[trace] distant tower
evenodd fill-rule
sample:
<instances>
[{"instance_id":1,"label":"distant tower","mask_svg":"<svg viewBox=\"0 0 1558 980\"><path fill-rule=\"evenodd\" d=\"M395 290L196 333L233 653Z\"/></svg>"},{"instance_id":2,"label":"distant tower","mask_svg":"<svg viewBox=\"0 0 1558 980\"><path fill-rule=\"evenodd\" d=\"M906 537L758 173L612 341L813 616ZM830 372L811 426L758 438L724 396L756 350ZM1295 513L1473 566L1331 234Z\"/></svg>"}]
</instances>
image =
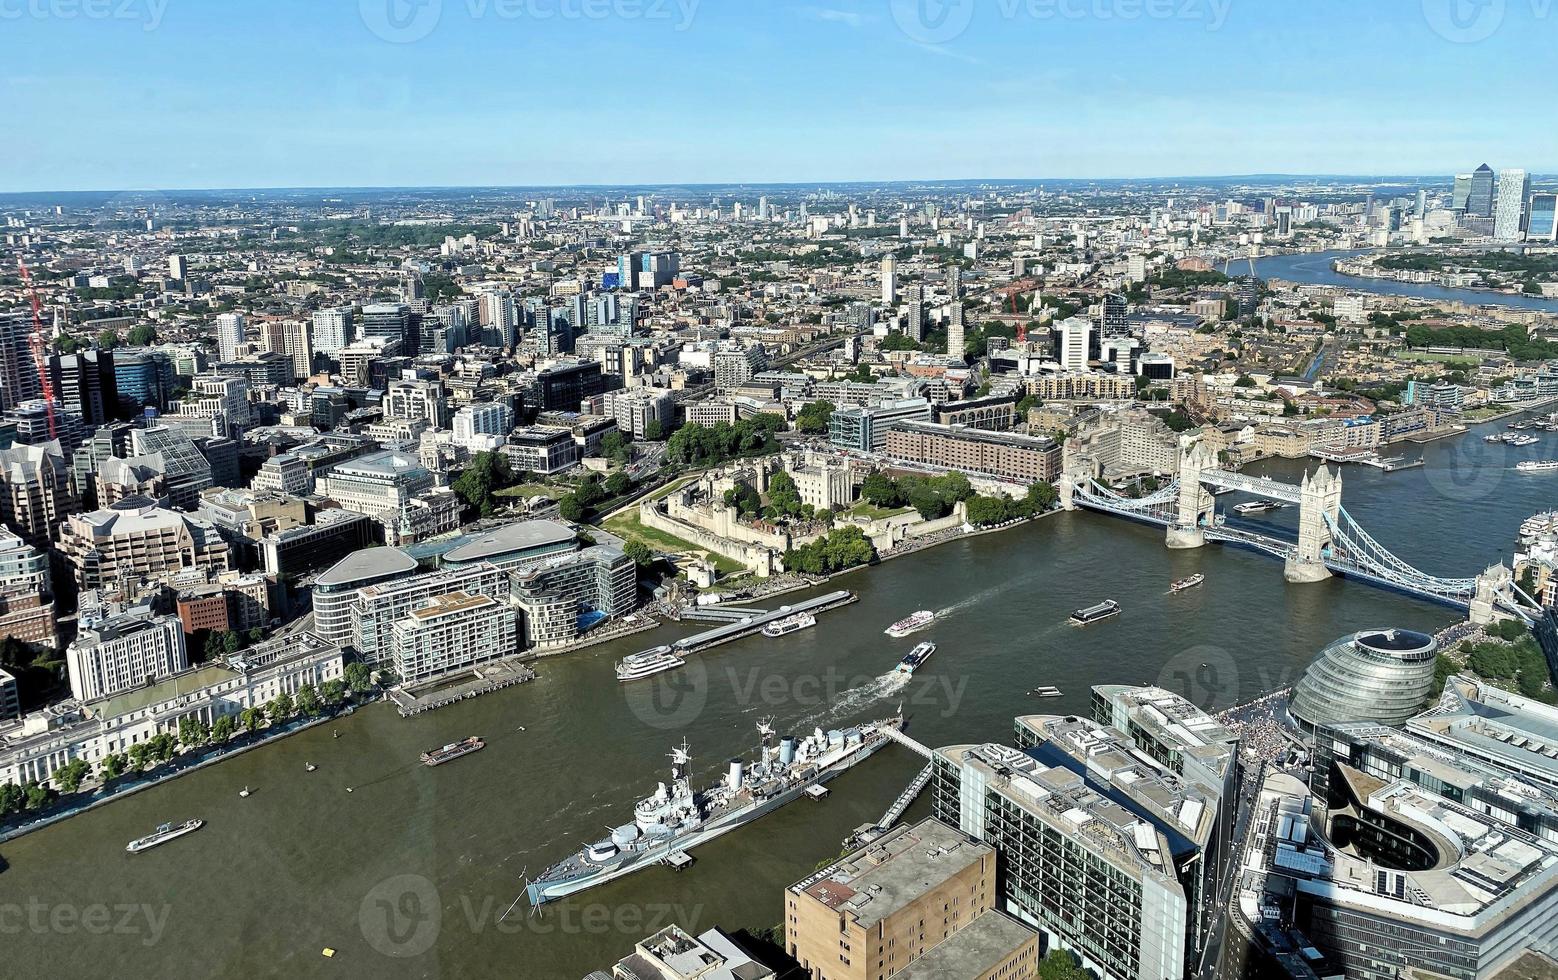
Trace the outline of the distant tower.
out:
<instances>
[{"instance_id":1,"label":"distant tower","mask_svg":"<svg viewBox=\"0 0 1558 980\"><path fill-rule=\"evenodd\" d=\"M897 303L896 259L894 255L890 253L881 260L881 279L882 301L885 307L892 307Z\"/></svg>"}]
</instances>

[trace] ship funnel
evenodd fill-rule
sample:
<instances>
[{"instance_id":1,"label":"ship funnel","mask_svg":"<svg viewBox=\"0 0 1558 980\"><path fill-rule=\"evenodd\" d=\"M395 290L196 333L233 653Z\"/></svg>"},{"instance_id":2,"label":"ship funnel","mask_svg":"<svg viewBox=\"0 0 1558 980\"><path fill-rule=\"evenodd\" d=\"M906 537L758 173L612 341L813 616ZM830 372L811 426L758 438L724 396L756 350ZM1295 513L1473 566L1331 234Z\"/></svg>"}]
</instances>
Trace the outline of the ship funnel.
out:
<instances>
[{"instance_id":1,"label":"ship funnel","mask_svg":"<svg viewBox=\"0 0 1558 980\"><path fill-rule=\"evenodd\" d=\"M727 785L732 792L739 791L742 787L744 776L744 766L742 760L738 759L731 759L729 767L729 772L727 778Z\"/></svg>"},{"instance_id":2,"label":"ship funnel","mask_svg":"<svg viewBox=\"0 0 1558 980\"><path fill-rule=\"evenodd\" d=\"M781 741L779 752L779 761L782 766L788 766L794 762L797 748L797 738L793 735L784 735Z\"/></svg>"}]
</instances>

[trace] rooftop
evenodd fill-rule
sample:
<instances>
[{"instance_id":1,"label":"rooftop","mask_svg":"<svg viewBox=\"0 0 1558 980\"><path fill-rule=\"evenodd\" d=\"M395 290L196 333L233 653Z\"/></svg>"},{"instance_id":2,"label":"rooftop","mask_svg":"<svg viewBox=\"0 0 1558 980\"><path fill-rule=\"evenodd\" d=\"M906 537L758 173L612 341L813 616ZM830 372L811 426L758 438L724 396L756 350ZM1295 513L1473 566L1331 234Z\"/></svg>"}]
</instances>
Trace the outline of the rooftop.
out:
<instances>
[{"instance_id":1,"label":"rooftop","mask_svg":"<svg viewBox=\"0 0 1558 980\"><path fill-rule=\"evenodd\" d=\"M869 929L929 892L969 866L995 854L991 848L932 818L911 827L902 826L789 888L792 893L804 893L830 909L850 912L862 928Z\"/></svg>"},{"instance_id":2,"label":"rooftop","mask_svg":"<svg viewBox=\"0 0 1558 980\"><path fill-rule=\"evenodd\" d=\"M418 568L416 560L398 549L387 547L378 547L355 552L342 559L317 578L314 585L330 587L351 585L357 583L370 584L395 575L408 574Z\"/></svg>"},{"instance_id":3,"label":"rooftop","mask_svg":"<svg viewBox=\"0 0 1558 980\"><path fill-rule=\"evenodd\" d=\"M535 549L548 548L575 541L577 535L571 527L548 519L518 522L478 536L445 553L442 559L443 565L459 564L496 559Z\"/></svg>"},{"instance_id":4,"label":"rooftop","mask_svg":"<svg viewBox=\"0 0 1558 980\"><path fill-rule=\"evenodd\" d=\"M1035 940L1036 932L1004 913L992 909L982 913L966 926L892 976L894 980L941 980L945 978L978 977L985 976L1008 959L1025 944Z\"/></svg>"}]
</instances>

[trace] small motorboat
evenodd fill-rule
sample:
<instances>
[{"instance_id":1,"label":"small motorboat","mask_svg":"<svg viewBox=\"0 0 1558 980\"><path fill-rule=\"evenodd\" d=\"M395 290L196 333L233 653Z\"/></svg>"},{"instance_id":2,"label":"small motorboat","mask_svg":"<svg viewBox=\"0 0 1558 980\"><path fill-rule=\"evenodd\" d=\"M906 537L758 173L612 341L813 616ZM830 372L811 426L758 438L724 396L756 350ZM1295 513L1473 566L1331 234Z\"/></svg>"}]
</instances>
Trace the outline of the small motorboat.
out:
<instances>
[{"instance_id":1,"label":"small motorboat","mask_svg":"<svg viewBox=\"0 0 1558 980\"><path fill-rule=\"evenodd\" d=\"M307 772L312 772L316 771L318 767L314 764L310 762L306 764L305 768Z\"/></svg>"},{"instance_id":2,"label":"small motorboat","mask_svg":"<svg viewBox=\"0 0 1558 980\"><path fill-rule=\"evenodd\" d=\"M249 787L246 786L240 791L239 796L242 798L247 798L251 795L251 791Z\"/></svg>"}]
</instances>

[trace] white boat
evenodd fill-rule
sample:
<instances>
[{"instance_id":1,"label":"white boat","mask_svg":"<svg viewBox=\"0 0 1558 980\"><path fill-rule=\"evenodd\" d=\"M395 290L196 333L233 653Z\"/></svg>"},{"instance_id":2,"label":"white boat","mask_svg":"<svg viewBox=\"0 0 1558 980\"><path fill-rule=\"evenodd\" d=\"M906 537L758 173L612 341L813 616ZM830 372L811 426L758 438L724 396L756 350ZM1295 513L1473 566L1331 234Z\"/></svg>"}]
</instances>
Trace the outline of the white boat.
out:
<instances>
[{"instance_id":1,"label":"white boat","mask_svg":"<svg viewBox=\"0 0 1558 980\"><path fill-rule=\"evenodd\" d=\"M1233 509L1235 513L1242 515L1260 514L1283 509L1287 506L1285 503L1276 501L1255 501L1236 505Z\"/></svg>"},{"instance_id":2,"label":"white boat","mask_svg":"<svg viewBox=\"0 0 1558 980\"><path fill-rule=\"evenodd\" d=\"M241 798L248 798L251 794L251 790L246 785L240 792L239 794Z\"/></svg>"},{"instance_id":3,"label":"white boat","mask_svg":"<svg viewBox=\"0 0 1558 980\"><path fill-rule=\"evenodd\" d=\"M1484 442L1492 444L1500 443L1504 441L1502 434L1491 434L1484 437Z\"/></svg>"},{"instance_id":4,"label":"white boat","mask_svg":"<svg viewBox=\"0 0 1558 980\"><path fill-rule=\"evenodd\" d=\"M1186 578L1175 581L1170 586L1171 593L1177 593L1202 585L1205 580L1205 575L1198 573Z\"/></svg>"},{"instance_id":5,"label":"white boat","mask_svg":"<svg viewBox=\"0 0 1558 980\"><path fill-rule=\"evenodd\" d=\"M1053 698L1062 696L1062 692L1059 688L1052 686L1041 686L1029 692L1031 696L1042 698Z\"/></svg>"},{"instance_id":6,"label":"white boat","mask_svg":"<svg viewBox=\"0 0 1558 980\"><path fill-rule=\"evenodd\" d=\"M169 823L162 824L152 833L144 837L129 842L126 847L128 853L138 853L193 832L203 827L205 821L196 818L177 825Z\"/></svg>"},{"instance_id":7,"label":"white boat","mask_svg":"<svg viewBox=\"0 0 1558 980\"><path fill-rule=\"evenodd\" d=\"M1516 470L1523 473L1536 473L1558 471L1558 460L1541 460L1537 461L1522 461L1515 466Z\"/></svg>"},{"instance_id":8,"label":"white boat","mask_svg":"<svg viewBox=\"0 0 1558 980\"><path fill-rule=\"evenodd\" d=\"M670 646L663 646L627 656L615 666L618 681L624 683L649 677L662 672L677 669L685 665L685 661L675 653Z\"/></svg>"},{"instance_id":9,"label":"white boat","mask_svg":"<svg viewBox=\"0 0 1558 980\"><path fill-rule=\"evenodd\" d=\"M936 644L928 642L922 642L914 647L900 662L895 669L898 673L911 675L931 657L937 650Z\"/></svg>"},{"instance_id":10,"label":"white boat","mask_svg":"<svg viewBox=\"0 0 1558 980\"><path fill-rule=\"evenodd\" d=\"M936 619L936 613L921 609L910 616L893 624L884 631L885 635L895 638L901 638L923 629L931 624Z\"/></svg>"},{"instance_id":11,"label":"white boat","mask_svg":"<svg viewBox=\"0 0 1558 980\"><path fill-rule=\"evenodd\" d=\"M816 626L816 619L812 615L803 612L768 624L761 631L762 635L769 638L776 638Z\"/></svg>"}]
</instances>

